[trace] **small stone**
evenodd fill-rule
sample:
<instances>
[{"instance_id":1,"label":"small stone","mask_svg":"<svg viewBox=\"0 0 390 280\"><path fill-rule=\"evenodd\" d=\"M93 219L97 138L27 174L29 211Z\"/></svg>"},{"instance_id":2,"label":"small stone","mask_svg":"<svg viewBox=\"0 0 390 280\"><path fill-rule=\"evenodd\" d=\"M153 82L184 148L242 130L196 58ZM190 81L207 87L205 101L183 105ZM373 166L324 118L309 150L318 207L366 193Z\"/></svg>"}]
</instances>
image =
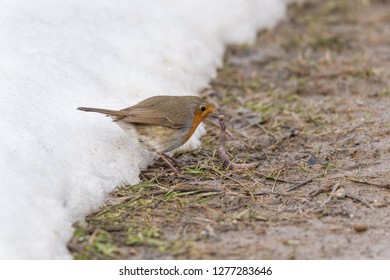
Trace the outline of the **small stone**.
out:
<instances>
[{"instance_id":1,"label":"small stone","mask_svg":"<svg viewBox=\"0 0 390 280\"><path fill-rule=\"evenodd\" d=\"M366 232L368 230L368 226L364 224L354 224L353 227L356 232L361 233Z\"/></svg>"},{"instance_id":2,"label":"small stone","mask_svg":"<svg viewBox=\"0 0 390 280\"><path fill-rule=\"evenodd\" d=\"M336 198L344 198L346 195L345 189L341 188L337 190L334 195L335 195Z\"/></svg>"},{"instance_id":3,"label":"small stone","mask_svg":"<svg viewBox=\"0 0 390 280\"><path fill-rule=\"evenodd\" d=\"M287 240L283 240L283 244L285 245L292 246L296 246L300 244L300 241L299 240L289 239Z\"/></svg>"}]
</instances>

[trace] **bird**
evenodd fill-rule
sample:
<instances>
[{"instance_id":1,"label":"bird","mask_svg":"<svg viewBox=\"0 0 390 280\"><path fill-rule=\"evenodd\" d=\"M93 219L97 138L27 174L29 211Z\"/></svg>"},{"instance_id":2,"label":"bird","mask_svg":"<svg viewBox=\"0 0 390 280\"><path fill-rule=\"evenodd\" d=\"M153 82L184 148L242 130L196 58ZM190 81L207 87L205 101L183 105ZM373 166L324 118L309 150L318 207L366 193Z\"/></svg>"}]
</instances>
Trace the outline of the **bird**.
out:
<instances>
[{"instance_id":1,"label":"bird","mask_svg":"<svg viewBox=\"0 0 390 280\"><path fill-rule=\"evenodd\" d=\"M180 96L158 95L146 99L132 106L119 110L85 107L79 107L76 109L87 112L94 112L104 114L108 116L125 131L129 131L130 127L134 127L137 133L137 139L143 147L150 151L155 153L167 163L171 167L174 172L178 174L180 172L169 161L175 162L177 161L165 153L172 151L186 143L193 134L200 123L208 117L218 118L219 115L215 112L215 107L211 104L198 96Z\"/></svg>"}]
</instances>

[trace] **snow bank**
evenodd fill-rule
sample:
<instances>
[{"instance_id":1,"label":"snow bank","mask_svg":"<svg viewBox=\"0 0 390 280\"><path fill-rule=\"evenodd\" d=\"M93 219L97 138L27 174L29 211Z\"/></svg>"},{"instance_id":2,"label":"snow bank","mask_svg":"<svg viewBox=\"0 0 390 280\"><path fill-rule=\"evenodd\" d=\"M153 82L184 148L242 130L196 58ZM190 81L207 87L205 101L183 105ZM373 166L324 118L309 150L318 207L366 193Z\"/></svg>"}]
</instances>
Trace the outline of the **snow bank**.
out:
<instances>
[{"instance_id":1,"label":"snow bank","mask_svg":"<svg viewBox=\"0 0 390 280\"><path fill-rule=\"evenodd\" d=\"M152 161L150 154L140 150L137 144L102 115L85 113L75 110L79 106L118 108L129 106L149 96L163 94L180 95L195 94L215 75L216 67L220 66L225 44L250 42L259 28L270 27L283 17L286 0L183 0L118 0L114 1L100 0L14 0L0 2L0 179L0 259L61 259L70 257L65 245L72 232L70 224L101 204L106 193L121 183L137 184L139 171ZM189 145L196 146L199 142L195 134Z\"/></svg>"}]
</instances>

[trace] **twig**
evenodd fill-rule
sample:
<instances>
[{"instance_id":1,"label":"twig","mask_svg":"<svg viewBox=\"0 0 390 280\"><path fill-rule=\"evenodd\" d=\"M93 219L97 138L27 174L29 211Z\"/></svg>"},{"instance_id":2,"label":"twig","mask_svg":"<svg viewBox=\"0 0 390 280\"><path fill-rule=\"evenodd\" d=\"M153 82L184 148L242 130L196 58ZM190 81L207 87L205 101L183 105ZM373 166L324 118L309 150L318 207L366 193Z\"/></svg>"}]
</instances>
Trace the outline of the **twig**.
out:
<instances>
[{"instance_id":1,"label":"twig","mask_svg":"<svg viewBox=\"0 0 390 280\"><path fill-rule=\"evenodd\" d=\"M334 186L334 184L332 183L328 184L326 184L326 185L319 188L308 193L308 196L313 197L314 197L320 194L330 192L332 193L336 190L332 190L332 186ZM337 188L339 185L339 184L335 184L338 185Z\"/></svg>"},{"instance_id":2,"label":"twig","mask_svg":"<svg viewBox=\"0 0 390 280\"><path fill-rule=\"evenodd\" d=\"M286 180L287 179L277 178L272 177L259 173L255 173L263 177L264 179L269 180L276 181L289 184L297 184L301 182Z\"/></svg>"},{"instance_id":3,"label":"twig","mask_svg":"<svg viewBox=\"0 0 390 280\"><path fill-rule=\"evenodd\" d=\"M319 177L323 175L322 174L318 174L320 175L317 175L303 182L295 184L295 185L290 186L287 190L289 192L297 189L298 188L299 188L314 180L314 179Z\"/></svg>"},{"instance_id":4,"label":"twig","mask_svg":"<svg viewBox=\"0 0 390 280\"><path fill-rule=\"evenodd\" d=\"M278 138L276 141L276 142L269 146L263 149L264 151L267 150L272 150L276 147L281 143L282 143L283 139Z\"/></svg>"},{"instance_id":5,"label":"twig","mask_svg":"<svg viewBox=\"0 0 390 280\"><path fill-rule=\"evenodd\" d=\"M363 184L370 185L383 188L390 189L390 184L380 184L372 182L367 181L363 181L348 177L344 177L347 179L354 182Z\"/></svg>"},{"instance_id":6,"label":"twig","mask_svg":"<svg viewBox=\"0 0 390 280\"><path fill-rule=\"evenodd\" d=\"M255 196L270 195L274 195L279 196L277 195L282 195L282 193L275 192L265 191L257 191L259 192L254 192L253 195Z\"/></svg>"},{"instance_id":7,"label":"twig","mask_svg":"<svg viewBox=\"0 0 390 280\"><path fill-rule=\"evenodd\" d=\"M251 197L252 201L253 203L255 199L253 193L253 187L255 187L257 183L255 183L257 182L253 183L251 187L245 192Z\"/></svg>"},{"instance_id":8,"label":"twig","mask_svg":"<svg viewBox=\"0 0 390 280\"><path fill-rule=\"evenodd\" d=\"M120 202L125 202L133 200L136 200L144 197L148 197L161 195L165 195L169 193L176 192L182 193L186 192L201 193L213 193L216 195L225 193L225 189L222 187L202 187L204 186L196 187L189 187L181 186L177 187L177 185L176 185L171 188L166 190L161 190L150 192L140 195L128 196L122 197L118 199Z\"/></svg>"},{"instance_id":9,"label":"twig","mask_svg":"<svg viewBox=\"0 0 390 280\"><path fill-rule=\"evenodd\" d=\"M284 168L281 168L278 173L275 179L274 183L272 187L271 192L274 192L275 187L278 181L278 179L283 169Z\"/></svg>"},{"instance_id":10,"label":"twig","mask_svg":"<svg viewBox=\"0 0 390 280\"><path fill-rule=\"evenodd\" d=\"M324 132L313 136L314 138L321 137L325 135L327 135L332 134L337 136L337 140L341 139L340 138L345 136L357 129L366 125L372 124L374 122L364 122L355 126L339 130Z\"/></svg>"},{"instance_id":11,"label":"twig","mask_svg":"<svg viewBox=\"0 0 390 280\"><path fill-rule=\"evenodd\" d=\"M284 183L291 184L297 184L301 182L292 181L279 178L273 178L264 176L266 180L270 180Z\"/></svg>"},{"instance_id":12,"label":"twig","mask_svg":"<svg viewBox=\"0 0 390 280\"><path fill-rule=\"evenodd\" d=\"M366 125L370 123L368 122L364 122L360 124L350 128L346 130L343 134L339 135L338 136L336 141L340 140L343 136L344 137L350 133L361 127L365 126Z\"/></svg>"},{"instance_id":13,"label":"twig","mask_svg":"<svg viewBox=\"0 0 390 280\"><path fill-rule=\"evenodd\" d=\"M311 78L317 79L332 78L340 76L354 74L360 71L368 71L365 69L359 69L351 68L347 68L339 71L324 73L319 73L311 75Z\"/></svg>"},{"instance_id":14,"label":"twig","mask_svg":"<svg viewBox=\"0 0 390 280\"><path fill-rule=\"evenodd\" d=\"M275 140L279 140L277 139L279 138L272 133L267 130L261 125L257 123L258 124L254 124L259 128L260 128L260 130L264 131L262 132L270 136Z\"/></svg>"},{"instance_id":15,"label":"twig","mask_svg":"<svg viewBox=\"0 0 390 280\"><path fill-rule=\"evenodd\" d=\"M223 176L223 177L231 180L235 182L239 185L244 188L246 187L246 185L240 181L228 175L223 172L218 171L220 170L214 169L212 170L221 176Z\"/></svg>"},{"instance_id":16,"label":"twig","mask_svg":"<svg viewBox=\"0 0 390 280\"><path fill-rule=\"evenodd\" d=\"M348 198L349 198L356 201L361 203L366 206L372 209L374 209L374 207L372 205L367 202L356 196L354 196L350 194L346 194L345 197Z\"/></svg>"},{"instance_id":17,"label":"twig","mask_svg":"<svg viewBox=\"0 0 390 280\"><path fill-rule=\"evenodd\" d=\"M326 204L335 196L336 192L340 186L340 183L335 183L337 184L333 185L332 189L330 193L330 194L326 200L321 203L321 208L325 206L325 204Z\"/></svg>"},{"instance_id":18,"label":"twig","mask_svg":"<svg viewBox=\"0 0 390 280\"><path fill-rule=\"evenodd\" d=\"M234 163L229 160L225 150L225 136L226 126L223 120L224 120L224 116L221 114L218 118L221 130L220 130L218 151L219 157L222 162L224 167L232 170L243 169L249 169L247 170L254 169L258 164L259 163L244 164L240 164Z\"/></svg>"}]
</instances>

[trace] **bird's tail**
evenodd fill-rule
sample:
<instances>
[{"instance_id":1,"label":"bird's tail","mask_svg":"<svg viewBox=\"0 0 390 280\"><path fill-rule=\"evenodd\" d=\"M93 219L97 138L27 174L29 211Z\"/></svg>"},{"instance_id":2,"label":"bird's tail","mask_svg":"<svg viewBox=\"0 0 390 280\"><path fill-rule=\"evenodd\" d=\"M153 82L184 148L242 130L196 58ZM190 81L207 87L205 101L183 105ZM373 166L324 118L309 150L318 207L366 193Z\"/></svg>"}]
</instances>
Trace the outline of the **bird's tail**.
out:
<instances>
[{"instance_id":1,"label":"bird's tail","mask_svg":"<svg viewBox=\"0 0 390 280\"><path fill-rule=\"evenodd\" d=\"M104 114L112 116L120 117L124 117L125 116L125 112L123 111L113 110L97 108L83 107L78 107L77 109L82 111L89 112L95 112Z\"/></svg>"}]
</instances>

